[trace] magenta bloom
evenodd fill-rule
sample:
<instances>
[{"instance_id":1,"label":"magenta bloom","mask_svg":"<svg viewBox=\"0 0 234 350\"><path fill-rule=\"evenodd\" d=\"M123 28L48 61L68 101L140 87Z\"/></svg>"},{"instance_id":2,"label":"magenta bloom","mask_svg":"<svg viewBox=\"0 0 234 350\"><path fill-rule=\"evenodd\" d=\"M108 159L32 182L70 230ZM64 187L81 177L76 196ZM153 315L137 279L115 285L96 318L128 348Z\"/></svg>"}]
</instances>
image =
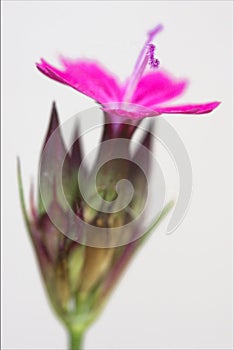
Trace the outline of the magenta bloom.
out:
<instances>
[{"instance_id":1,"label":"magenta bloom","mask_svg":"<svg viewBox=\"0 0 234 350\"><path fill-rule=\"evenodd\" d=\"M139 119L150 116L156 116L165 113L200 114L209 113L221 103L216 101L205 103L179 105L175 106L165 105L163 104L182 94L187 86L186 80L173 78L167 73L161 70L158 70L159 62L154 56L155 47L151 42L157 33L163 29L161 25L148 32L148 35L146 42L137 60L132 74L126 81L122 83L111 73L104 69L101 65L94 61L89 60L60 58L63 68L59 69L52 66L43 59L37 64L37 68L43 73L54 80L69 86L90 97L102 105L104 110L108 112L112 117L119 116L135 119ZM151 71L145 71L148 65Z\"/></svg>"}]
</instances>

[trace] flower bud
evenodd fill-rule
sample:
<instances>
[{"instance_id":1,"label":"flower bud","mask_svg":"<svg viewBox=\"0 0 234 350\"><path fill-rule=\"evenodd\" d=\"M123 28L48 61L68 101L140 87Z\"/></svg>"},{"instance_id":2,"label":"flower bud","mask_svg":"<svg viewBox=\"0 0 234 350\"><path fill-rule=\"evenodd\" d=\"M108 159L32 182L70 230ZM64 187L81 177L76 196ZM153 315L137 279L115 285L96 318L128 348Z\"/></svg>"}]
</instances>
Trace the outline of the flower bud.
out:
<instances>
[{"instance_id":1,"label":"flower bud","mask_svg":"<svg viewBox=\"0 0 234 350\"><path fill-rule=\"evenodd\" d=\"M95 207L95 196L90 192L90 203L86 202L81 193L77 179L77 173L83 157L82 152L82 146L78 138L78 131L76 127L74 135L75 141L70 152L67 151L59 128L59 120L55 104L53 104L50 122L42 151L40 171L41 180L38 197L38 209L35 204L32 190L30 203L31 207L30 213L27 214L23 193L20 169L19 170L19 182L21 201L25 219L33 244L48 295L55 312L70 330L83 330L96 318L104 304L106 299L122 274L141 242L141 239L136 240L134 235L143 228L139 224L122 231L122 227L131 222L144 205L147 186L145 175L137 165L137 159L142 157L140 148L136 151L134 156L130 156L129 146L122 149L123 157L107 161L99 168L99 162L105 160L106 153L102 142L99 148L99 154L91 172L97 169L96 186L98 194L114 210L107 212ZM70 238L66 234L73 224L71 215L67 212L64 198L69 204L75 215L86 223L97 228L97 232L93 237L93 246L88 246ZM134 193L127 209L116 209L117 198L122 195L120 202L125 200L126 193L122 194L117 193L116 185L123 179L128 179L134 187ZM124 246L119 243L119 237L108 237L108 232L119 227L121 234L128 234L132 241ZM128 127L121 124L117 134L122 138L130 139L136 128ZM108 248L99 247L99 230L105 227L107 234ZM82 237L84 242L90 226L77 227L77 235ZM103 143L107 135L113 135L113 125L105 124L103 132ZM152 135L148 131L142 141L143 146L150 149ZM121 147L116 133L112 145L108 150L110 157L116 147ZM89 184L92 178L86 169L87 192L92 188ZM150 159L145 157L144 162L146 173L150 171ZM61 177L59 164L64 160L64 165L62 171L62 189L60 183ZM47 147L47 143L52 139L52 147ZM66 232L61 232L59 227L66 228ZM51 218L55 219L54 223Z\"/></svg>"}]
</instances>

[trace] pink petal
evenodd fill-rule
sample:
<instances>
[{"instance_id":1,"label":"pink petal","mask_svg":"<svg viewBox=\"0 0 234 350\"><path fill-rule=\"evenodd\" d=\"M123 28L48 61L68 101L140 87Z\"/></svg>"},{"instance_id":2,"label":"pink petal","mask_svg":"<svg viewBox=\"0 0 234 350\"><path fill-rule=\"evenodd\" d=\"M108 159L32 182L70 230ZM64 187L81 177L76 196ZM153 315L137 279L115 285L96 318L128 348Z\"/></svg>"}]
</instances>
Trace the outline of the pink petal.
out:
<instances>
[{"instance_id":1,"label":"pink petal","mask_svg":"<svg viewBox=\"0 0 234 350\"><path fill-rule=\"evenodd\" d=\"M199 104L190 104L175 106L161 107L155 106L154 109L156 112L160 114L165 113L172 114L170 113L181 114L201 114L208 113L212 111L219 106L219 105L221 102L214 101L216 102L211 102Z\"/></svg>"},{"instance_id":2,"label":"pink petal","mask_svg":"<svg viewBox=\"0 0 234 350\"><path fill-rule=\"evenodd\" d=\"M179 80L171 77L166 73L162 71L153 71L155 72L150 72L143 76L137 85L136 90L130 102L142 105L148 107L170 100L177 96L181 95L184 91L187 85L187 81L184 79Z\"/></svg>"},{"instance_id":3,"label":"pink petal","mask_svg":"<svg viewBox=\"0 0 234 350\"><path fill-rule=\"evenodd\" d=\"M55 68L48 63L43 59L42 58L40 63L36 63L36 66L40 72L41 72L52 79L61 83L63 83L65 84L64 80L59 77L60 72L58 69L56 73L56 68Z\"/></svg>"},{"instance_id":4,"label":"pink petal","mask_svg":"<svg viewBox=\"0 0 234 350\"><path fill-rule=\"evenodd\" d=\"M215 109L222 102L207 102L209 103L197 104L192 104L176 106L162 107L156 106L149 108L139 105L123 103L111 103L104 106L103 110L105 110L114 120L119 117L125 119L132 119L139 120L148 117L154 117L165 113L172 114L203 114L208 113Z\"/></svg>"},{"instance_id":5,"label":"pink petal","mask_svg":"<svg viewBox=\"0 0 234 350\"><path fill-rule=\"evenodd\" d=\"M122 90L118 83L117 79L110 73L105 70L97 63L93 61L83 60L73 60L69 59L61 58L61 62L63 66L63 69L58 69L54 67L48 63L44 60L37 64L37 68L43 73L47 76L57 81L67 85L90 97L94 99L100 103L107 103L111 101L120 101L123 95Z\"/></svg>"},{"instance_id":6,"label":"pink petal","mask_svg":"<svg viewBox=\"0 0 234 350\"><path fill-rule=\"evenodd\" d=\"M119 103L109 103L104 105L102 109L106 112L107 112L114 122L117 122L121 120L139 120L147 117L156 116L160 114L161 113L158 113L154 110L150 108L143 106L125 102L121 102Z\"/></svg>"}]
</instances>

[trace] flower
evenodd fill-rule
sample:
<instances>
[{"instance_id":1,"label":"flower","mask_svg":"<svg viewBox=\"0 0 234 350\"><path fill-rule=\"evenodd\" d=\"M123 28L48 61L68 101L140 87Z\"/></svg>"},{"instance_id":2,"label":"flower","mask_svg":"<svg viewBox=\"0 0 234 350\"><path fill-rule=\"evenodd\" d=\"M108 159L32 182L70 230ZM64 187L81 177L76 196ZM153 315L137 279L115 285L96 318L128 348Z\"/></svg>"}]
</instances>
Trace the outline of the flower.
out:
<instances>
[{"instance_id":1,"label":"flower","mask_svg":"<svg viewBox=\"0 0 234 350\"><path fill-rule=\"evenodd\" d=\"M112 74L95 61L84 59L72 59L59 57L63 68L59 69L53 66L43 59L36 65L39 70L47 76L54 80L69 86L90 97L102 105L105 111L114 118L118 117L122 118L139 119L151 116L157 116L164 113L173 114L201 114L208 113L215 109L220 103L216 101L206 103L178 105L177 106L169 105L165 106L164 103L173 99L181 95L184 91L188 82L184 79L176 79L166 72L162 70L158 70L159 62L154 56L155 46L151 43L154 37L162 30L162 26L159 25L148 32L147 39L143 47L137 60L132 74L126 81L122 83ZM147 66L151 67L151 71L146 71Z\"/></svg>"},{"instance_id":2,"label":"flower","mask_svg":"<svg viewBox=\"0 0 234 350\"><path fill-rule=\"evenodd\" d=\"M82 193L82 182L77 174L81 172L84 156L78 130L74 129L74 137L71 149L67 149L63 140L56 107L53 105L49 127L42 150L40 162L38 194L38 206L34 202L33 188L30 197L30 211L26 210L23 192L20 168L18 174L21 203L25 220L36 254L41 272L48 295L55 312L68 329L71 338L70 349L80 349L83 334L100 312L107 298L140 245L171 208L171 201L158 216L144 226L145 216L139 215L146 213L145 204L148 193L148 181L151 176L151 155L153 137L151 133L153 120L149 124L149 128L138 144L134 153L130 152L132 142L131 137L144 117L155 116L165 113L182 113L195 114L208 113L218 106L219 102L164 107L163 103L181 95L187 84L186 80L173 78L167 73L158 69L159 61L154 56L155 47L152 43L154 36L161 31L162 26L158 26L149 32L146 42L136 62L132 75L123 83L103 68L96 61L61 58L63 69L57 69L42 59L37 65L38 69L54 80L70 86L97 101L102 107L107 122L103 126L103 133L99 143L97 157L93 163L91 169L84 167L84 172L80 178L85 180L85 189ZM123 203L128 191L124 190L122 198L116 186L123 178L129 181L135 190L126 206L117 207L119 202ZM101 240L101 230L106 228L104 238L108 245L96 243ZM125 234L131 238L125 244L120 242ZM89 233L96 244L88 244ZM148 64L153 71L145 72ZM115 150L121 150L120 154L115 155ZM131 123L126 123L126 119L131 119ZM139 216L141 221L134 220ZM107 152L109 159L105 159ZM80 220L84 225L79 225ZM140 164L144 164L142 170ZM127 225L132 222L132 226Z\"/></svg>"}]
</instances>

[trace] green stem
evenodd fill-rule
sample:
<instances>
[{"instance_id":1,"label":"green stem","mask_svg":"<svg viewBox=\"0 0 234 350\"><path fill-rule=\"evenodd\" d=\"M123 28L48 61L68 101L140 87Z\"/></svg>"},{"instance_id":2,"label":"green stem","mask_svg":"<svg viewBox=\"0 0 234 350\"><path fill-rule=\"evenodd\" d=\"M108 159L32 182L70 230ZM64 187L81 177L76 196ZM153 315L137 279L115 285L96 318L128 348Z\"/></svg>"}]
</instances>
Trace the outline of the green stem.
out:
<instances>
[{"instance_id":1,"label":"green stem","mask_svg":"<svg viewBox=\"0 0 234 350\"><path fill-rule=\"evenodd\" d=\"M83 342L84 332L79 330L70 329L69 332L69 350L82 350L82 346Z\"/></svg>"}]
</instances>

